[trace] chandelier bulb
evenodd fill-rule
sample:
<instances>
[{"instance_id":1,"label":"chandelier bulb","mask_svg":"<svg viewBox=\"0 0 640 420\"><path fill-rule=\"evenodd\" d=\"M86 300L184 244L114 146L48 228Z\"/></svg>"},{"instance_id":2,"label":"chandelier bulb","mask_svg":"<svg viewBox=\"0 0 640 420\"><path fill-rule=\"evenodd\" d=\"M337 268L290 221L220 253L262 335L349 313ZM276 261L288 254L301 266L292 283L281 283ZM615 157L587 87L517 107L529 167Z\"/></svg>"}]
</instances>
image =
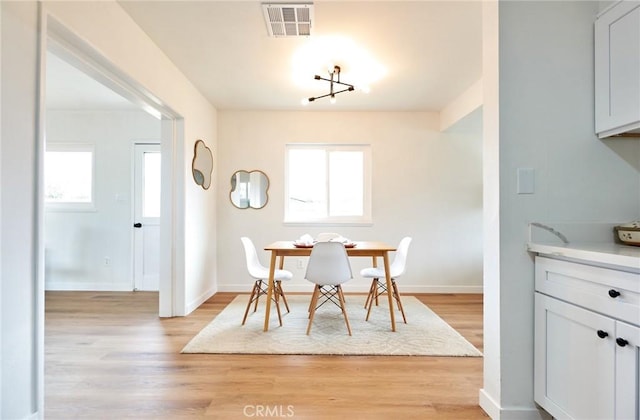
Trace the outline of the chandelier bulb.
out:
<instances>
[{"instance_id":1,"label":"chandelier bulb","mask_svg":"<svg viewBox=\"0 0 640 420\"><path fill-rule=\"evenodd\" d=\"M335 95L331 95L330 98L330 102L331 104L335 104L336 102L336 100Z\"/></svg>"}]
</instances>

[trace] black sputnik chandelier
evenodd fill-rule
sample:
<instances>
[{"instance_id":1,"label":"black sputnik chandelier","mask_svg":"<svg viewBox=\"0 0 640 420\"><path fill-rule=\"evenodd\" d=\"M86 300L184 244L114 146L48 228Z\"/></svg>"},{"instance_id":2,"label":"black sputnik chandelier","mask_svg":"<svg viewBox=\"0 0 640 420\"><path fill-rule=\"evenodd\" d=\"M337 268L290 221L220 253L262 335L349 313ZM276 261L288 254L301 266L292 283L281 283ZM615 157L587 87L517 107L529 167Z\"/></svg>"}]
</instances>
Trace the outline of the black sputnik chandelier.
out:
<instances>
[{"instance_id":1,"label":"black sputnik chandelier","mask_svg":"<svg viewBox=\"0 0 640 420\"><path fill-rule=\"evenodd\" d=\"M341 69L339 65L334 65L332 69L329 70L329 78L322 77L319 75L315 75L314 78L316 80L321 80L329 82L329 93L319 96L306 98L302 100L302 104L307 104L321 98L329 97L329 99L332 104L336 102L335 95L345 92L352 91L355 89L353 85L346 83L340 81L340 77Z\"/></svg>"}]
</instances>

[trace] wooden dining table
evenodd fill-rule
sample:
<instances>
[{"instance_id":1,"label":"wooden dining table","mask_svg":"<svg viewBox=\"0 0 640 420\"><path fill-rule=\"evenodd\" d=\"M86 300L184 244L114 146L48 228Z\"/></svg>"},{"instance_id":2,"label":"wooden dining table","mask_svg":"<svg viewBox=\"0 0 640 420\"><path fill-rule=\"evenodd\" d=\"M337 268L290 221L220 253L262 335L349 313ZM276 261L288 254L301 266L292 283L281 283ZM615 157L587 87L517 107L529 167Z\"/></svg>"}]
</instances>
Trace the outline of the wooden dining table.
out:
<instances>
[{"instance_id":1,"label":"wooden dining table","mask_svg":"<svg viewBox=\"0 0 640 420\"><path fill-rule=\"evenodd\" d=\"M389 291L393 290L391 282L389 266L389 252L397 250L396 248L383 242L375 241L359 241L352 244L355 246L345 246L348 257L371 257L373 262L373 267L377 267L377 258L382 256L385 274L391 326L392 332L396 330L392 295ZM309 256L312 250L312 246L302 247L295 246L293 241L277 241L265 247L265 251L270 251L271 255L269 269L269 273L267 299L264 326L264 332L268 331L272 299L274 287L274 275L278 258L280 257L278 269L284 269L284 257L300 257Z\"/></svg>"}]
</instances>

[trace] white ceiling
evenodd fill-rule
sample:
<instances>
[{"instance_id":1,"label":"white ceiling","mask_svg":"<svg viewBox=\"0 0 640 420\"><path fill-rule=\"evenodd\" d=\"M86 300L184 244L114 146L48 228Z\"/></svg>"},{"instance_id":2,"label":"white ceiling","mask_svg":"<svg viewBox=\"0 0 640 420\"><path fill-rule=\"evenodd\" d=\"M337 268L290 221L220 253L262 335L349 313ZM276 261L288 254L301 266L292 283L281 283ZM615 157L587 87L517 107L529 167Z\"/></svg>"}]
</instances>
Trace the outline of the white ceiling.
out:
<instances>
[{"instance_id":1,"label":"white ceiling","mask_svg":"<svg viewBox=\"0 0 640 420\"><path fill-rule=\"evenodd\" d=\"M47 109L68 110L84 109L89 110L120 109L141 109L129 101L98 82L49 51L46 60L46 105Z\"/></svg>"},{"instance_id":2,"label":"white ceiling","mask_svg":"<svg viewBox=\"0 0 640 420\"><path fill-rule=\"evenodd\" d=\"M122 7L218 110L298 110L302 109L325 110L440 111L481 77L481 1L350 1L316 0L311 38L269 38L260 1L119 1ZM357 69L364 59L355 52L340 52L343 45L354 44L384 69L384 76L369 85L372 90L368 94L358 90L338 95L336 104L331 105L326 98L314 102L303 108L300 101L304 97L321 95L328 92L328 82L313 80L314 74L328 76L325 69L329 62L340 65L343 71L341 80L358 86ZM328 38L339 38L340 44L324 53L313 51L296 64L293 57L300 57L300 48L310 48ZM372 69L375 65L367 64L364 69Z\"/></svg>"}]
</instances>

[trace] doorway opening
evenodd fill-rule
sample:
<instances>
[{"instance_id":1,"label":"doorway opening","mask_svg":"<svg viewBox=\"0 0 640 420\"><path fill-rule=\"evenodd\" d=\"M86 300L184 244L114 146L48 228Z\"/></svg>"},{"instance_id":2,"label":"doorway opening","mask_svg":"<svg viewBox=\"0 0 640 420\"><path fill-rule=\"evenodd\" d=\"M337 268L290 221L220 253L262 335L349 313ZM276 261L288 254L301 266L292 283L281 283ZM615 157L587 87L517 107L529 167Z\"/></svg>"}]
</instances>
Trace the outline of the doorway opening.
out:
<instances>
[{"instance_id":1,"label":"doorway opening","mask_svg":"<svg viewBox=\"0 0 640 420\"><path fill-rule=\"evenodd\" d=\"M175 195L179 193L181 176L174 157L183 141L183 121L179 115L76 35L48 14L43 20L43 38L41 44L41 75L48 75L48 66L53 67L61 61L112 93L111 101L128 103L129 109L109 112L108 118L89 117L83 104L85 115L72 115L50 110L44 105L50 105L49 89L42 89L40 103L41 120L39 176L40 190L45 192L44 175L47 146L54 143L73 143L73 129L79 131L94 123L110 133L99 132L108 139L97 143L96 135L85 135L84 143L96 143L93 156L95 193L93 208L83 213L76 213L76 223L84 220L85 224L76 227L73 236L60 231L56 237L60 246L51 247L49 229L55 230L59 224L53 223L42 193L39 208L39 221L38 248L43 266L39 271L42 294L46 288L45 279L63 279L58 287L69 291L74 281L88 272L99 273L88 281L96 283L85 285L85 290L134 290L133 247L134 243L133 210L133 151L135 142L158 142L161 153L160 196L157 238L158 253L157 262L157 287L159 298L159 317L179 315L181 306L176 300L184 286L175 274L175 267L180 265L179 256L171 249L179 226ZM128 119L128 125L138 127L139 131L128 135L126 162L114 151L119 147L110 135L116 125ZM98 226L86 221L106 207L111 207L112 215L125 213L116 224L105 224ZM107 251L103 248L84 246L99 237L105 244L117 236L120 246L116 246ZM55 112L67 129L56 131L48 124ZM105 183L103 172L101 182L96 171L101 169L112 172ZM115 177L125 177L127 188L114 181ZM64 212L60 211L53 216L64 219ZM127 232L124 236L115 234L119 230Z\"/></svg>"}]
</instances>

